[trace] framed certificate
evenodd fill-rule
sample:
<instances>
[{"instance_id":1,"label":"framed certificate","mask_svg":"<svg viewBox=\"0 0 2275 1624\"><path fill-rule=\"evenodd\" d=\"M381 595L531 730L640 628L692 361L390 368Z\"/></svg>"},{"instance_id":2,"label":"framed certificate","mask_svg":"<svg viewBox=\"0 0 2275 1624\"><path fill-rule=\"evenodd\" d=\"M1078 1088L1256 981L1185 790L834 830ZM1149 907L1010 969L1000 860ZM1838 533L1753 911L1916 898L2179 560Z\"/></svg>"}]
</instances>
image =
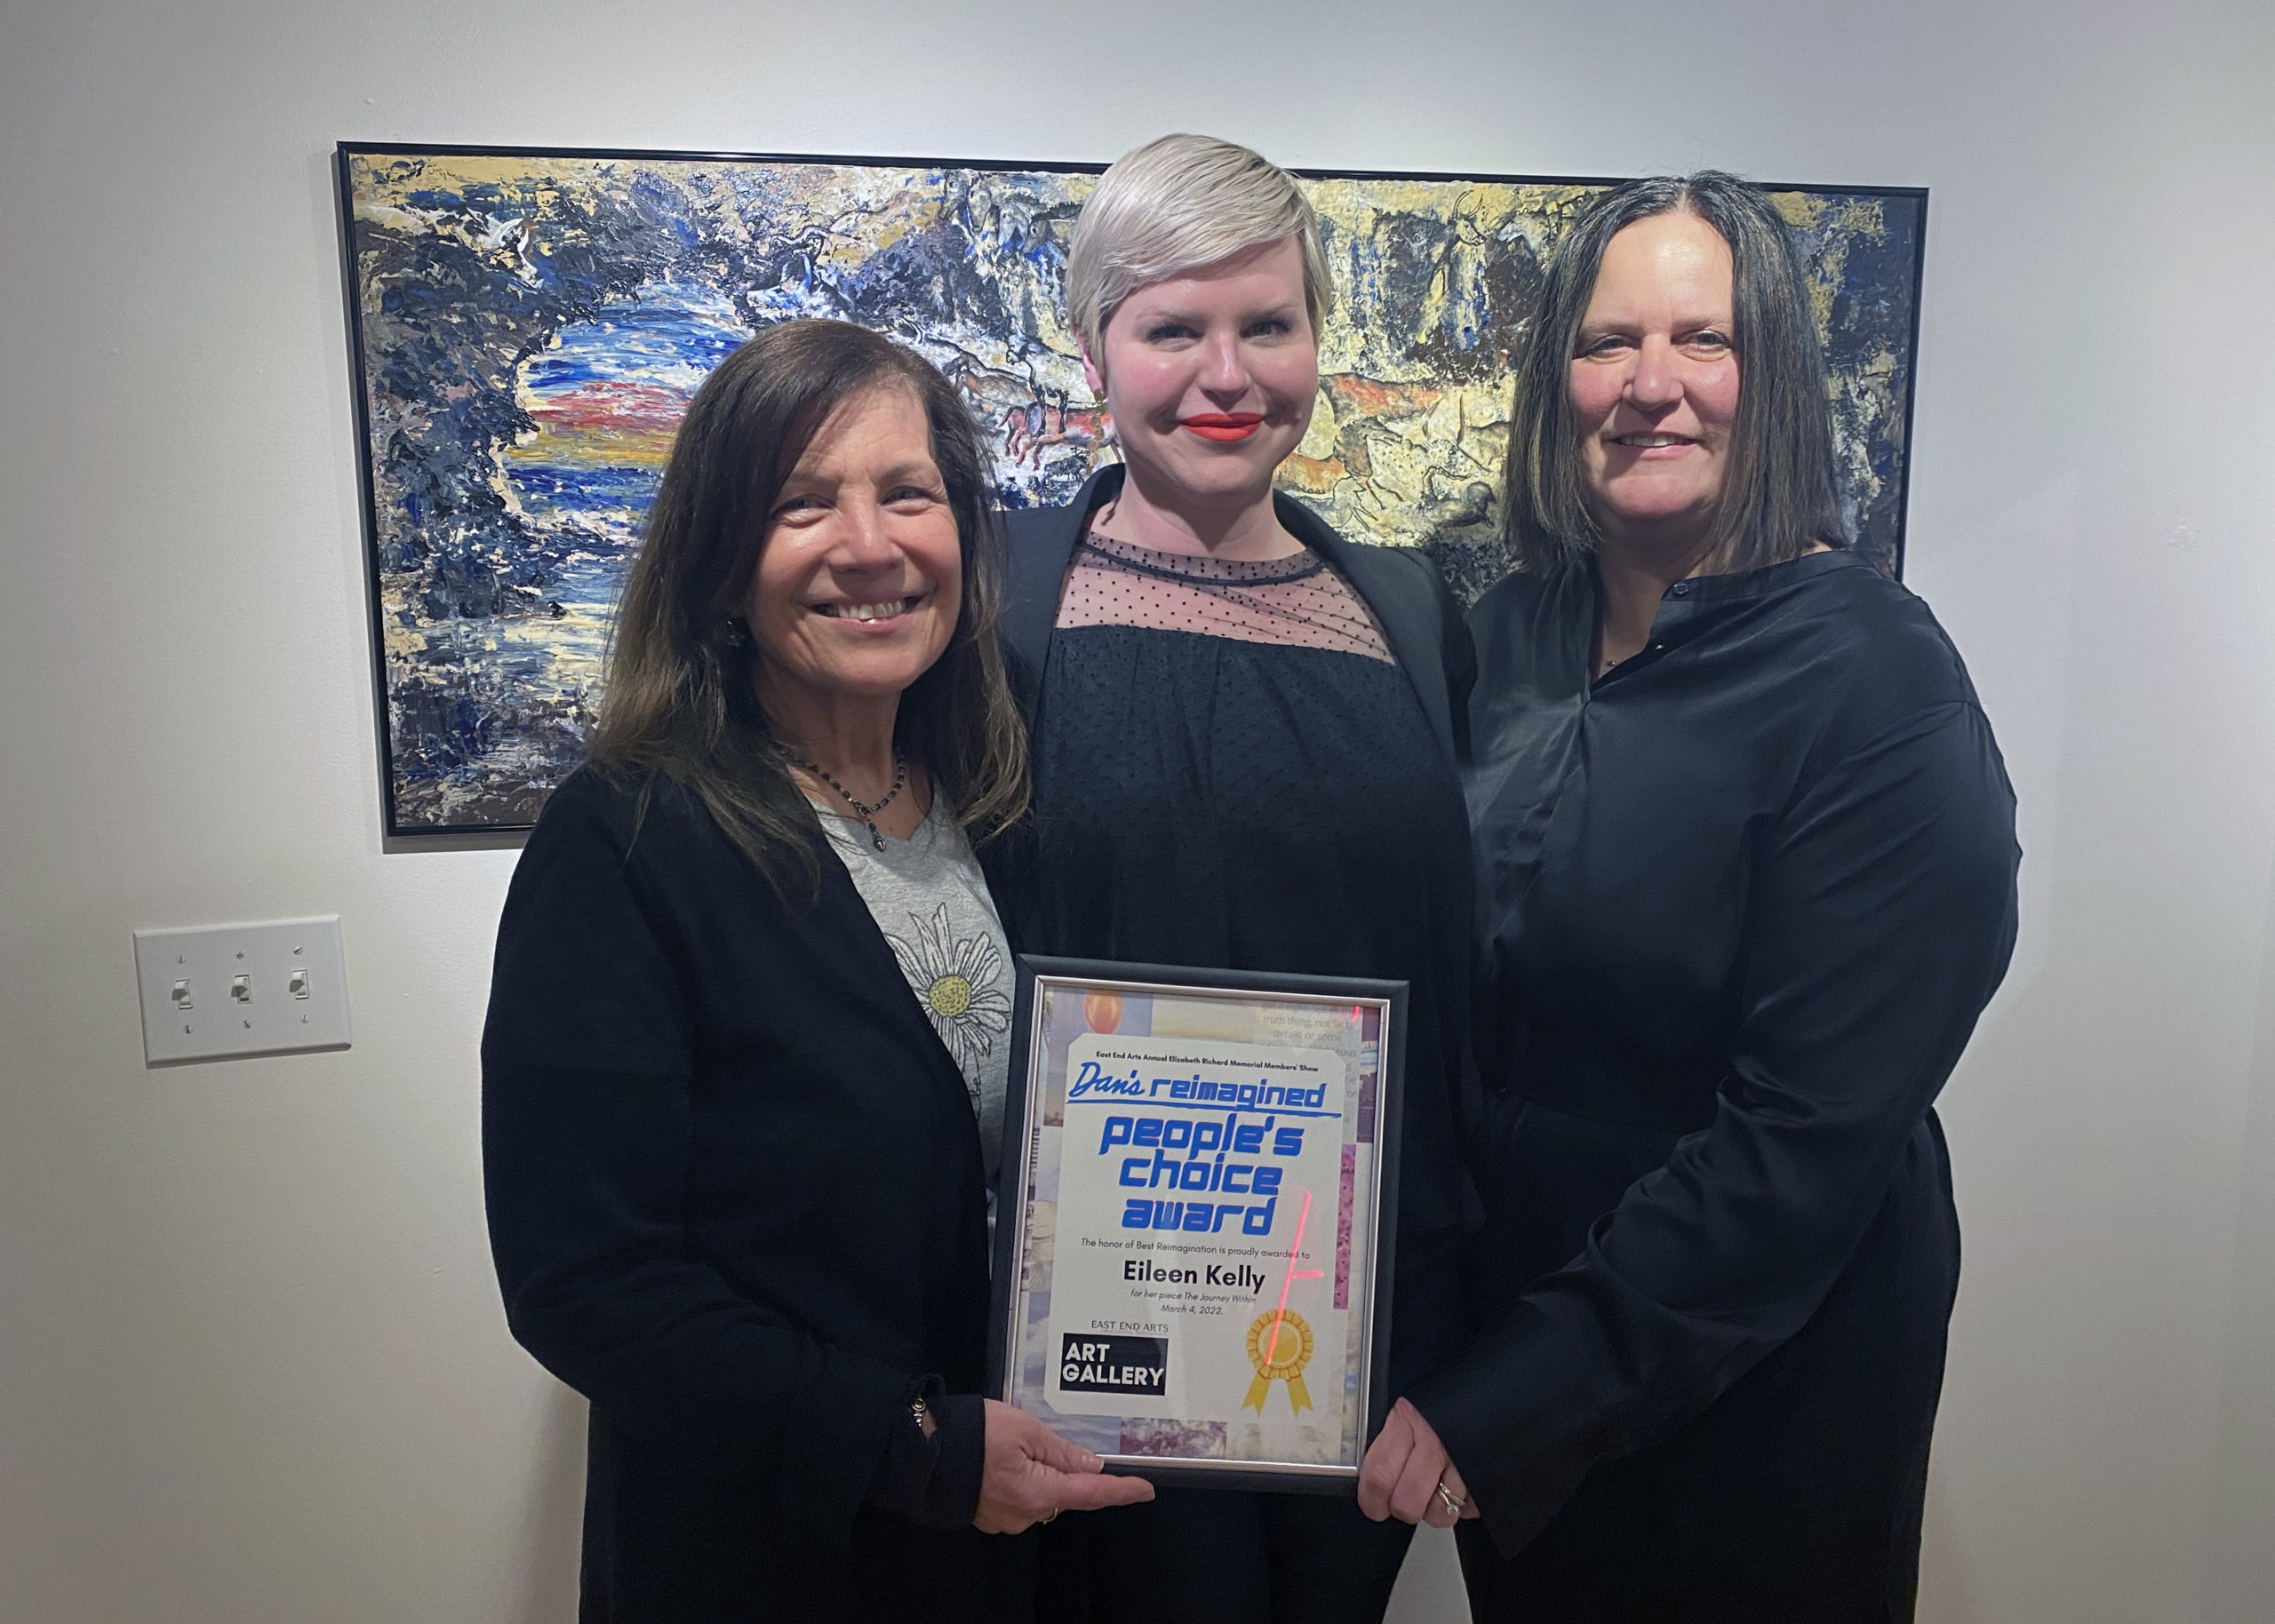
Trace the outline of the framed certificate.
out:
<instances>
[{"instance_id":1,"label":"framed certificate","mask_svg":"<svg viewBox=\"0 0 2275 1624\"><path fill-rule=\"evenodd\" d=\"M1167 1484L1333 1493L1353 1493L1362 1455L1385 1410L1405 982L1225 972L1020 956L998 1206L990 1390L1123 1469Z\"/></svg>"}]
</instances>

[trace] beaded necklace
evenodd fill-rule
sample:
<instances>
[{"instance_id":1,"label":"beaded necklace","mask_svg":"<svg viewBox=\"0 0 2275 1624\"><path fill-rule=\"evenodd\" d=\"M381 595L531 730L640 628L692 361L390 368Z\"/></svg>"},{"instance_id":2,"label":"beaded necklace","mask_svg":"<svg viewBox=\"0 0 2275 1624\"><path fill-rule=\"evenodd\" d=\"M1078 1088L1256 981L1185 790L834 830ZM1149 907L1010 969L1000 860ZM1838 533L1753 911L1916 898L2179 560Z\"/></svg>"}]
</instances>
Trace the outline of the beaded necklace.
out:
<instances>
[{"instance_id":1,"label":"beaded necklace","mask_svg":"<svg viewBox=\"0 0 2275 1624\"><path fill-rule=\"evenodd\" d=\"M874 804L865 804L820 766L786 748L784 753L792 763L824 782L844 800L867 829L875 851L885 851L884 840L874 822L875 816L895 800L905 785L908 774L906 760L896 750L894 757L896 770L891 788Z\"/></svg>"}]
</instances>

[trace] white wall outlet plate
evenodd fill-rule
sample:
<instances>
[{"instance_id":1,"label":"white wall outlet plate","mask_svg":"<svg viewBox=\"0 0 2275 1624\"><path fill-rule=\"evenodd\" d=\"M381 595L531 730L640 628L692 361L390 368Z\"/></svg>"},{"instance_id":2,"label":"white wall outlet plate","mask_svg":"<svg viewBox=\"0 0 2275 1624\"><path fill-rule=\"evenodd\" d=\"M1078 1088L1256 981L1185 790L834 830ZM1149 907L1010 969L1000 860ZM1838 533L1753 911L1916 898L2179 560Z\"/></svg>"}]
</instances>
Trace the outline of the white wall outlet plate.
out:
<instances>
[{"instance_id":1,"label":"white wall outlet plate","mask_svg":"<svg viewBox=\"0 0 2275 1624\"><path fill-rule=\"evenodd\" d=\"M350 1033L339 917L330 916L205 927L135 931L135 949L147 1063L153 1065L235 1056L348 1047Z\"/></svg>"}]
</instances>

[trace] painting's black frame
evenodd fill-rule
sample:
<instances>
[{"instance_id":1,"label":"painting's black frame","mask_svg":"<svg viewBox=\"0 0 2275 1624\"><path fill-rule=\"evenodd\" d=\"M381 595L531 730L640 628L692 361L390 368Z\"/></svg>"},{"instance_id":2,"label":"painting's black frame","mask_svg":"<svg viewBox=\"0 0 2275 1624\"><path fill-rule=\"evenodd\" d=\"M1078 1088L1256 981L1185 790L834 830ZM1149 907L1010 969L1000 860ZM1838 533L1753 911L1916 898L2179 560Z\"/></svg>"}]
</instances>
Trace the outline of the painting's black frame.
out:
<instances>
[{"instance_id":1,"label":"painting's black frame","mask_svg":"<svg viewBox=\"0 0 2275 1624\"><path fill-rule=\"evenodd\" d=\"M1402 1135L1403 1066L1409 983L1403 981L1255 971L1237 972L1016 953L1017 983L999 1167L1011 1173L1015 1201L998 1200L991 1290L986 1394L1002 1401L1010 1397L1017 1328L1011 1325L1013 1281L1020 1278L1028 1189L1028 1103L1035 1090L1034 1039L1035 986L1039 976L1143 991L1181 989L1235 994L1296 994L1387 1004L1375 1106L1377 1182L1373 1222L1374 1271L1369 1284L1369 1364L1360 1456L1380 1430L1390 1404L1389 1367ZM1343 1495L1355 1494L1358 1469L1179 1466L1174 1459L1108 1454L1106 1469L1166 1485Z\"/></svg>"},{"instance_id":2,"label":"painting's black frame","mask_svg":"<svg viewBox=\"0 0 2275 1624\"><path fill-rule=\"evenodd\" d=\"M374 684L377 745L386 837L392 842L463 842L470 837L524 834L534 824L476 824L401 827L396 814L379 561L378 516L371 474L371 416L356 271L351 159L373 155L518 158L841 165L1097 175L1107 163L938 157L341 140L334 149L334 173L349 369L355 408L358 490L364 541L370 656ZM1912 270L1913 296L1908 345L1913 372L1906 392L1893 570L1901 580L1904 560L1912 471L1929 193L1927 187L1762 181L1764 190L1837 192L1848 195L1916 198L1922 207ZM1616 185L1628 177L1538 175L1293 167L1289 171L1305 179L1404 180L1531 187Z\"/></svg>"}]
</instances>

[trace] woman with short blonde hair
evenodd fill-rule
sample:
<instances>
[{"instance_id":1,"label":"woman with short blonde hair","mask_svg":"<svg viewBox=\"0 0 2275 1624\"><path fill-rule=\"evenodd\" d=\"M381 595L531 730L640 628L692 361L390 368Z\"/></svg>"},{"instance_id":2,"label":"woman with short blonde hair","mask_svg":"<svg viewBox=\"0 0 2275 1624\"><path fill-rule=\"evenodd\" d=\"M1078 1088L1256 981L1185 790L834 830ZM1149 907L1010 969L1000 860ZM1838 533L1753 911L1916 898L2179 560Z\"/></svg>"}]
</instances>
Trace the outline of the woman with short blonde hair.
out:
<instances>
[{"instance_id":1,"label":"woman with short blonde hair","mask_svg":"<svg viewBox=\"0 0 2275 1624\"><path fill-rule=\"evenodd\" d=\"M1068 259L1068 305L1090 385L1108 403L1122 461L1097 474L1069 507L1010 514L1013 561L1003 628L1014 687L1033 722L1034 815L1000 864L1013 941L1026 951L1218 968L1381 977L1409 983L1391 1383L1400 1391L1457 1342L1463 1321L1454 1266L1465 1208L1455 1126L1467 1028L1471 871L1457 764L1465 752L1469 644L1457 609L1426 559L1409 550L1354 545L1273 486L1275 471L1305 434L1319 390L1319 336L1332 295L1317 219L1293 179L1249 149L1200 135L1171 135L1135 151L1107 171L1082 214ZM1379 1620L1410 1537L1404 1525L1369 1524L1348 1498L1165 1489L1153 1504L1058 1523L1044 1545L1078 1548L1086 1597L1056 1597L1056 1612L1094 1619Z\"/></svg>"}]
</instances>

